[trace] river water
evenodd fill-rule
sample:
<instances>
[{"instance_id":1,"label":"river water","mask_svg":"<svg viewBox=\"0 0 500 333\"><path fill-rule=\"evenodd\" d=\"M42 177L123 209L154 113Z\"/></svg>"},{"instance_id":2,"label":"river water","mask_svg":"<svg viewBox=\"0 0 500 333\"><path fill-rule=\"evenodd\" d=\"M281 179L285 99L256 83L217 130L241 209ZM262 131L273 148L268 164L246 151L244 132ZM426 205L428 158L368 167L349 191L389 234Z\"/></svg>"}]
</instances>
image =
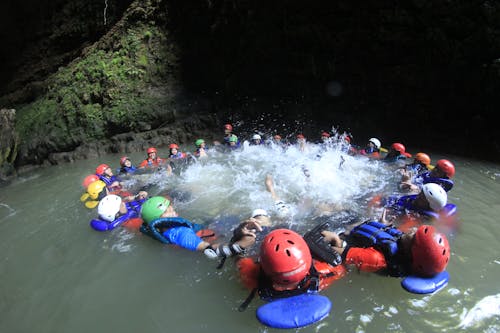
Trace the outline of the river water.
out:
<instances>
[{"instance_id":1,"label":"river water","mask_svg":"<svg viewBox=\"0 0 500 333\"><path fill-rule=\"evenodd\" d=\"M21 332L73 333L82 332L177 332L267 332L282 331L264 326L256 319L255 310L265 303L256 297L244 313L236 309L248 295L238 279L233 261L228 260L222 269L216 270L217 262L209 260L201 254L165 245L124 226L108 232L97 232L88 225L97 212L84 207L78 198L84 192L80 182L102 162L118 167L119 155L108 155L97 159L38 169L22 176L0 190L0 332L10 333ZM138 176L126 180L127 186L134 190L146 186L151 196L165 191L172 195L178 214L194 222L204 223L219 233L221 239L230 236L231 228L257 208L267 209L279 220L302 233L320 220L321 208L327 207L331 220L338 224L371 217L379 212L367 210L367 201L375 194L396 192L394 172L379 162L369 162L364 158L348 156L335 149L320 153L314 145L304 153L291 146L286 152L276 148L245 146L242 151L223 153L212 151L209 158L177 166L173 176L167 177L163 172ZM500 234L500 166L436 152L428 152L433 159L448 158L456 164L455 186L449 193L449 201L458 206L458 226L450 239L452 254L448 269L450 281L444 289L433 295L416 295L405 291L397 278L353 271L321 293L329 297L333 305L329 316L318 323L296 330L302 332L496 332L500 330L500 257L498 249ZM276 216L270 194L264 189L265 174L273 174L277 194L290 204L288 216ZM130 154L136 165L143 159L142 154ZM304 167L309 171L310 178L304 176ZM160 157L168 151L159 148Z\"/></svg>"}]
</instances>

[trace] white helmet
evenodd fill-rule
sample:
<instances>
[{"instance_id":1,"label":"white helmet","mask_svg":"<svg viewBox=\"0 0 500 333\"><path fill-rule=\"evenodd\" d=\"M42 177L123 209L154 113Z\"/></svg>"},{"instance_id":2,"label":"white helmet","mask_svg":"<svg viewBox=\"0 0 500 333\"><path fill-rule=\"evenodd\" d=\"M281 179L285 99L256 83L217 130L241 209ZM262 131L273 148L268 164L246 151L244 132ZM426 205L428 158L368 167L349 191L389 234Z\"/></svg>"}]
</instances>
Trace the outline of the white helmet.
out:
<instances>
[{"instance_id":1,"label":"white helmet","mask_svg":"<svg viewBox=\"0 0 500 333\"><path fill-rule=\"evenodd\" d=\"M445 190L439 185L435 183L428 183L423 185L422 190L426 198L429 203L431 209L436 212L440 211L447 203L447 194Z\"/></svg>"},{"instance_id":2,"label":"white helmet","mask_svg":"<svg viewBox=\"0 0 500 333\"><path fill-rule=\"evenodd\" d=\"M269 216L266 210L262 209L255 209L252 213L251 217L254 218L258 216Z\"/></svg>"},{"instance_id":3,"label":"white helmet","mask_svg":"<svg viewBox=\"0 0 500 333\"><path fill-rule=\"evenodd\" d=\"M261 136L259 134L255 134L252 136L252 140L261 140Z\"/></svg>"},{"instance_id":4,"label":"white helmet","mask_svg":"<svg viewBox=\"0 0 500 333\"><path fill-rule=\"evenodd\" d=\"M119 212L122 201L121 197L114 195L108 195L101 199L98 205L98 214L100 218L106 221L110 222L114 221L118 212Z\"/></svg>"},{"instance_id":5,"label":"white helmet","mask_svg":"<svg viewBox=\"0 0 500 333\"><path fill-rule=\"evenodd\" d=\"M377 147L375 148L380 149L381 145L380 139L379 141L377 138L371 138L367 141L372 143Z\"/></svg>"}]
</instances>

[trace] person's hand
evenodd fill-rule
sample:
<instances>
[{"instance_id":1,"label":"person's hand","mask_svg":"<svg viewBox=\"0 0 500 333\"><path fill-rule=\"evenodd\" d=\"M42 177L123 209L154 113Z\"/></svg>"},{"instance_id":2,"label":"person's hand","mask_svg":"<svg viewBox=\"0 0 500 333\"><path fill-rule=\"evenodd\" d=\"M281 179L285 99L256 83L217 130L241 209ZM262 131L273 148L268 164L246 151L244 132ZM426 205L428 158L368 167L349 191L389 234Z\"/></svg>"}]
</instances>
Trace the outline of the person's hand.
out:
<instances>
[{"instance_id":1,"label":"person's hand","mask_svg":"<svg viewBox=\"0 0 500 333\"><path fill-rule=\"evenodd\" d=\"M384 208L381 217L380 222L386 225L392 225L395 220L395 216L388 216L387 208Z\"/></svg>"},{"instance_id":2,"label":"person's hand","mask_svg":"<svg viewBox=\"0 0 500 333\"><path fill-rule=\"evenodd\" d=\"M320 233L322 234L324 238L323 239L325 242L330 243L335 240L338 236L335 232L327 230L324 230Z\"/></svg>"},{"instance_id":3,"label":"person's hand","mask_svg":"<svg viewBox=\"0 0 500 333\"><path fill-rule=\"evenodd\" d=\"M145 191L138 191L140 192L136 195L136 199L146 199L148 195L149 194Z\"/></svg>"},{"instance_id":4,"label":"person's hand","mask_svg":"<svg viewBox=\"0 0 500 333\"><path fill-rule=\"evenodd\" d=\"M241 230L243 235L246 236L256 237L257 232L262 232L262 227L260 223L257 219L253 218L251 218L243 222L242 228Z\"/></svg>"},{"instance_id":5,"label":"person's hand","mask_svg":"<svg viewBox=\"0 0 500 333\"><path fill-rule=\"evenodd\" d=\"M247 237L256 238L257 232L261 232L262 231L262 227L259 222L255 219L254 218L250 218L241 223L240 224L234 231L232 241L235 242L240 240L245 237Z\"/></svg>"}]
</instances>

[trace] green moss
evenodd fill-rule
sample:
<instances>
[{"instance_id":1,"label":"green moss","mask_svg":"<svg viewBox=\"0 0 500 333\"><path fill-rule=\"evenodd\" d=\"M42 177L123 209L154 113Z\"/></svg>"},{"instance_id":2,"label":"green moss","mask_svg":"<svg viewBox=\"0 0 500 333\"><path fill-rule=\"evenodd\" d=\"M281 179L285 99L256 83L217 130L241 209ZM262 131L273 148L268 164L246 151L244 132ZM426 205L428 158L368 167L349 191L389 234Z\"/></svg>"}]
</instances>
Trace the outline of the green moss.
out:
<instances>
[{"instance_id":1,"label":"green moss","mask_svg":"<svg viewBox=\"0 0 500 333\"><path fill-rule=\"evenodd\" d=\"M103 40L88 51L85 56L74 61L67 67L62 68L49 79L48 90L46 94L34 102L19 109L16 127L23 145L32 146L38 144L46 145L60 149L70 149L85 141L105 138L120 132L140 130L138 119L145 123L159 116L147 110L162 110L158 105L171 103L168 96L151 96L149 86L159 86L164 84L165 71L176 67L176 59L173 49L166 41L165 33L157 26L144 23L140 21L112 35L106 36L107 40Z\"/></svg>"}]
</instances>

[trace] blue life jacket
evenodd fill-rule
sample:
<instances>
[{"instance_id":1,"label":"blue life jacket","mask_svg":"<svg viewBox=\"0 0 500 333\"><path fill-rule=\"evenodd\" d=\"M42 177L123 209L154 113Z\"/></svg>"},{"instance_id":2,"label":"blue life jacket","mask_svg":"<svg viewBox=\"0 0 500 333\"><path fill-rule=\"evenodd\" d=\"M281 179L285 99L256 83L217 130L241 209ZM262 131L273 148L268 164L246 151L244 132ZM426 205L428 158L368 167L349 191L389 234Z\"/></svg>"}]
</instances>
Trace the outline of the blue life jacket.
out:
<instances>
[{"instance_id":1,"label":"blue life jacket","mask_svg":"<svg viewBox=\"0 0 500 333\"><path fill-rule=\"evenodd\" d=\"M386 260L388 269L391 275L400 275L401 271L400 266L398 241L403 234L403 232L395 228L388 226L376 221L368 221L352 229L348 238L348 243L350 247L373 247L382 252Z\"/></svg>"},{"instance_id":2,"label":"blue life jacket","mask_svg":"<svg viewBox=\"0 0 500 333\"><path fill-rule=\"evenodd\" d=\"M99 179L105 183L108 188L112 183L116 181L120 182L121 180L116 175L110 176L112 177L107 177L104 175L99 175Z\"/></svg>"},{"instance_id":3,"label":"blue life jacket","mask_svg":"<svg viewBox=\"0 0 500 333\"><path fill-rule=\"evenodd\" d=\"M138 169L134 166L128 167L124 166L117 170L118 174L131 174L133 173Z\"/></svg>"},{"instance_id":4,"label":"blue life jacket","mask_svg":"<svg viewBox=\"0 0 500 333\"><path fill-rule=\"evenodd\" d=\"M125 203L128 212L120 216L111 222L105 221L99 218L91 220L90 224L92 228L98 231L107 231L112 230L127 221L131 219L140 217L141 204L145 202L145 199L134 201Z\"/></svg>"},{"instance_id":5,"label":"blue life jacket","mask_svg":"<svg viewBox=\"0 0 500 333\"><path fill-rule=\"evenodd\" d=\"M431 218L438 218L441 216L447 217L456 214L457 210L456 205L452 203L448 203L443 207L439 213L429 210L418 209L414 208L412 204L415 199L418 195L408 195L399 197L395 196L389 196L383 200L383 204L385 207L389 207L399 212L404 213L409 211L418 213L424 216Z\"/></svg>"},{"instance_id":6,"label":"blue life jacket","mask_svg":"<svg viewBox=\"0 0 500 333\"><path fill-rule=\"evenodd\" d=\"M417 185L421 188L424 184L431 183L435 183L443 187L443 188L446 192L450 191L453 187L454 183L451 179L445 178L431 177L430 175L430 171L428 171L418 175L413 179L413 183Z\"/></svg>"},{"instance_id":7,"label":"blue life jacket","mask_svg":"<svg viewBox=\"0 0 500 333\"><path fill-rule=\"evenodd\" d=\"M140 229L141 232L166 244L172 244L162 233L160 233L159 228L170 228L182 226L190 228L196 233L198 231L204 228L202 225L191 222L181 217L169 217L165 218L159 218L152 221L149 224L143 223Z\"/></svg>"}]
</instances>

